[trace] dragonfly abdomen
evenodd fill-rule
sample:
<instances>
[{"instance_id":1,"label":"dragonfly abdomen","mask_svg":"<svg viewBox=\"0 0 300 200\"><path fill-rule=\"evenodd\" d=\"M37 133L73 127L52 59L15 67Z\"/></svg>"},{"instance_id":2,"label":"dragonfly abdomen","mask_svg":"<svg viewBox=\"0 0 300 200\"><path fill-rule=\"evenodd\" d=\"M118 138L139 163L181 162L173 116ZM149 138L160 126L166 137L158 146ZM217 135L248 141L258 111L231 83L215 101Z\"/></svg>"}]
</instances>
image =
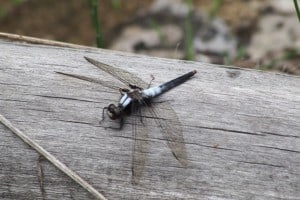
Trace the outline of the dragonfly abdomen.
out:
<instances>
[{"instance_id":1,"label":"dragonfly abdomen","mask_svg":"<svg viewBox=\"0 0 300 200\"><path fill-rule=\"evenodd\" d=\"M157 87L153 87L143 90L142 92L143 96L145 96L147 98L152 98L161 94L162 94L162 90L160 86L155 86Z\"/></svg>"},{"instance_id":2,"label":"dragonfly abdomen","mask_svg":"<svg viewBox=\"0 0 300 200\"><path fill-rule=\"evenodd\" d=\"M158 86L154 87L144 90L143 89L143 94L147 96L148 98L152 98L158 96L171 89L183 83L189 79L191 77L198 71L194 70L192 71L187 73L170 81L169 81Z\"/></svg>"},{"instance_id":3,"label":"dragonfly abdomen","mask_svg":"<svg viewBox=\"0 0 300 200\"><path fill-rule=\"evenodd\" d=\"M187 73L183 75L172 80L162 84L159 87L161 88L162 92L163 93L183 83L189 79L191 77L198 71L194 70L192 71Z\"/></svg>"}]
</instances>

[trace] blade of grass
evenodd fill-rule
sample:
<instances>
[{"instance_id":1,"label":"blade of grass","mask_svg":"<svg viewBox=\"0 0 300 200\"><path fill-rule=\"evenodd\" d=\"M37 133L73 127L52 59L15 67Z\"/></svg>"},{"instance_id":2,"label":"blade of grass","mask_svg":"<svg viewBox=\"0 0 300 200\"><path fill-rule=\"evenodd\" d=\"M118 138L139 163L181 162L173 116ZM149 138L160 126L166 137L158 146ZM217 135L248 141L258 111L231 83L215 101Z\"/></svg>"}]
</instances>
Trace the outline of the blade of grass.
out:
<instances>
[{"instance_id":1,"label":"blade of grass","mask_svg":"<svg viewBox=\"0 0 300 200\"><path fill-rule=\"evenodd\" d=\"M299 23L300 21L300 12L299 7L297 1L298 0L294 0L294 3L296 11L298 17Z\"/></svg>"},{"instance_id":2,"label":"blade of grass","mask_svg":"<svg viewBox=\"0 0 300 200\"><path fill-rule=\"evenodd\" d=\"M188 12L185 18L184 26L185 32L185 59L188 60L193 60L194 58L193 41L193 35L192 20L192 13L191 9L192 5L192 0L185 0L185 4L186 4L188 8Z\"/></svg>"},{"instance_id":3,"label":"blade of grass","mask_svg":"<svg viewBox=\"0 0 300 200\"><path fill-rule=\"evenodd\" d=\"M166 38L164 34L163 34L161 29L159 25L158 25L156 21L152 20L150 20L150 25L152 29L156 31L159 36L160 40L160 42L162 45L166 45Z\"/></svg>"},{"instance_id":4,"label":"blade of grass","mask_svg":"<svg viewBox=\"0 0 300 200\"><path fill-rule=\"evenodd\" d=\"M80 185L90 193L97 199L102 200L106 200L106 198L92 186L73 171L63 163L59 161L56 157L51 154L45 149L36 142L29 137L12 124L9 120L2 115L0 113L0 123L2 124L9 129L17 136L41 155L49 161L60 170Z\"/></svg>"},{"instance_id":5,"label":"blade of grass","mask_svg":"<svg viewBox=\"0 0 300 200\"><path fill-rule=\"evenodd\" d=\"M214 0L213 3L213 4L210 10L209 15L209 19L213 19L216 15L219 10L223 0Z\"/></svg>"},{"instance_id":6,"label":"blade of grass","mask_svg":"<svg viewBox=\"0 0 300 200\"><path fill-rule=\"evenodd\" d=\"M101 31L101 27L99 22L98 7L98 0L89 0L89 4L91 17L93 26L95 30L96 36L96 43L98 48L103 48L104 46L103 35Z\"/></svg>"},{"instance_id":7,"label":"blade of grass","mask_svg":"<svg viewBox=\"0 0 300 200\"><path fill-rule=\"evenodd\" d=\"M0 5L0 18L4 17L6 13L6 10L2 7Z\"/></svg>"},{"instance_id":8,"label":"blade of grass","mask_svg":"<svg viewBox=\"0 0 300 200\"><path fill-rule=\"evenodd\" d=\"M21 3L25 0L11 0L12 3L16 5L22 4Z\"/></svg>"},{"instance_id":9,"label":"blade of grass","mask_svg":"<svg viewBox=\"0 0 300 200\"><path fill-rule=\"evenodd\" d=\"M119 11L121 7L121 3L120 0L111 0L110 2L112 6L114 9L114 10Z\"/></svg>"}]
</instances>

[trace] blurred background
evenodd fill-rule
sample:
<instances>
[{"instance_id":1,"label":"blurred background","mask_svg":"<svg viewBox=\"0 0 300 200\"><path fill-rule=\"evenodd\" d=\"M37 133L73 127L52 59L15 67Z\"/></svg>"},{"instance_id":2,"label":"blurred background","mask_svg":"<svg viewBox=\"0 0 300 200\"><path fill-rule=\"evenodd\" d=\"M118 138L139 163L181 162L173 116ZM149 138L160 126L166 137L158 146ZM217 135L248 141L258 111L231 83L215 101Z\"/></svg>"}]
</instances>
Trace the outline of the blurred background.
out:
<instances>
[{"instance_id":1,"label":"blurred background","mask_svg":"<svg viewBox=\"0 0 300 200\"><path fill-rule=\"evenodd\" d=\"M295 4L299 0L142 0L13 0L0 0L0 32L10 33L96 47L124 51L153 56L180 59L200 61L209 63L231 65L241 67L276 71L289 74L300 75L300 24L297 16Z\"/></svg>"}]
</instances>

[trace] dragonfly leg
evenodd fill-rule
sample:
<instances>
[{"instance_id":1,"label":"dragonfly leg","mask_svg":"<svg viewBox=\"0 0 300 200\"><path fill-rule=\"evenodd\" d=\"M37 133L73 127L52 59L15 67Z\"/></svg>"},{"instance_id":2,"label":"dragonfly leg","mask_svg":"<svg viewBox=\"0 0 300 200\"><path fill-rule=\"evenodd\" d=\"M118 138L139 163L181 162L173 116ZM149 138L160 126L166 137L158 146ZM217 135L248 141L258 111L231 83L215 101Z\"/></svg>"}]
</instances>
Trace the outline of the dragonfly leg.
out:
<instances>
[{"instance_id":1,"label":"dragonfly leg","mask_svg":"<svg viewBox=\"0 0 300 200\"><path fill-rule=\"evenodd\" d=\"M122 129L124 125L124 120L122 116L119 120L119 126L115 127L117 126L108 126L104 127L107 128L119 131L122 130ZM101 123L103 120L100 121L100 122Z\"/></svg>"},{"instance_id":2,"label":"dragonfly leg","mask_svg":"<svg viewBox=\"0 0 300 200\"><path fill-rule=\"evenodd\" d=\"M152 104L161 103L169 102L173 102L175 100L162 100L158 101L154 100L156 101L151 101Z\"/></svg>"},{"instance_id":3,"label":"dragonfly leg","mask_svg":"<svg viewBox=\"0 0 300 200\"><path fill-rule=\"evenodd\" d=\"M105 117L105 110L109 109L107 108L109 107L104 107L102 111L102 119L98 122L101 123L104 121Z\"/></svg>"},{"instance_id":4,"label":"dragonfly leg","mask_svg":"<svg viewBox=\"0 0 300 200\"><path fill-rule=\"evenodd\" d=\"M119 88L119 91L121 95L124 95L124 93L128 93L130 91L128 89L124 88Z\"/></svg>"},{"instance_id":5,"label":"dragonfly leg","mask_svg":"<svg viewBox=\"0 0 300 200\"><path fill-rule=\"evenodd\" d=\"M124 122L124 118L122 117L121 116L118 129L121 130L123 128Z\"/></svg>"},{"instance_id":6,"label":"dragonfly leg","mask_svg":"<svg viewBox=\"0 0 300 200\"><path fill-rule=\"evenodd\" d=\"M155 79L154 75L150 74L152 75L150 75L151 79L149 83L147 88L150 88L152 83Z\"/></svg>"},{"instance_id":7,"label":"dragonfly leg","mask_svg":"<svg viewBox=\"0 0 300 200\"><path fill-rule=\"evenodd\" d=\"M142 113L140 108L138 111L141 124L145 125L143 121L143 118Z\"/></svg>"},{"instance_id":8,"label":"dragonfly leg","mask_svg":"<svg viewBox=\"0 0 300 200\"><path fill-rule=\"evenodd\" d=\"M136 116L134 117L139 117L140 119L141 124L143 124L144 126L142 113L141 108L142 107L140 107L142 103L146 103L143 99L139 101L136 101L132 102L131 109L131 113L132 113Z\"/></svg>"}]
</instances>

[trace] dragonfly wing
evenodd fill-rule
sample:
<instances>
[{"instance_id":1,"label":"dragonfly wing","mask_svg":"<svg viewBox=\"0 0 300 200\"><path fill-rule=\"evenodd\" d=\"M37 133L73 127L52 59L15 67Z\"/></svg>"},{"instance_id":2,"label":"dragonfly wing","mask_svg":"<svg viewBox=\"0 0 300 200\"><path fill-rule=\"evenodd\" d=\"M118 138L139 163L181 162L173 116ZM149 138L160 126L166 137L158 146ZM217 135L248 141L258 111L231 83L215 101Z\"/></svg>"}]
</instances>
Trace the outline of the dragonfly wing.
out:
<instances>
[{"instance_id":1,"label":"dragonfly wing","mask_svg":"<svg viewBox=\"0 0 300 200\"><path fill-rule=\"evenodd\" d=\"M142 109L139 105L134 105L132 106L134 110L132 118L133 118L132 126L133 130L133 136L134 142L133 147L132 168L132 183L134 184L138 184L144 170L145 165L149 146L148 140L148 130L147 128L145 115L146 109Z\"/></svg>"},{"instance_id":2,"label":"dragonfly wing","mask_svg":"<svg viewBox=\"0 0 300 200\"><path fill-rule=\"evenodd\" d=\"M105 87L116 90L120 89L123 86L119 86L112 82L103 81L96 79L80 75L72 74L61 72L56 72L56 73L66 76L79 79L82 80L94 83L99 84Z\"/></svg>"},{"instance_id":3,"label":"dragonfly wing","mask_svg":"<svg viewBox=\"0 0 300 200\"><path fill-rule=\"evenodd\" d=\"M182 166L186 167L188 163L187 158L187 154L181 125L179 120L178 117L175 112L172 108L169 102L165 101L166 102L152 103L156 105L154 105L149 108L150 111L155 120L156 123L160 128L163 133L163 136L172 152L174 156L182 165Z\"/></svg>"},{"instance_id":4,"label":"dragonfly wing","mask_svg":"<svg viewBox=\"0 0 300 200\"><path fill-rule=\"evenodd\" d=\"M126 85L128 86L133 85L143 88L147 88L148 84L138 77L125 70L108 65L87 57L84 57L86 60L100 69L111 75L122 82Z\"/></svg>"}]
</instances>

